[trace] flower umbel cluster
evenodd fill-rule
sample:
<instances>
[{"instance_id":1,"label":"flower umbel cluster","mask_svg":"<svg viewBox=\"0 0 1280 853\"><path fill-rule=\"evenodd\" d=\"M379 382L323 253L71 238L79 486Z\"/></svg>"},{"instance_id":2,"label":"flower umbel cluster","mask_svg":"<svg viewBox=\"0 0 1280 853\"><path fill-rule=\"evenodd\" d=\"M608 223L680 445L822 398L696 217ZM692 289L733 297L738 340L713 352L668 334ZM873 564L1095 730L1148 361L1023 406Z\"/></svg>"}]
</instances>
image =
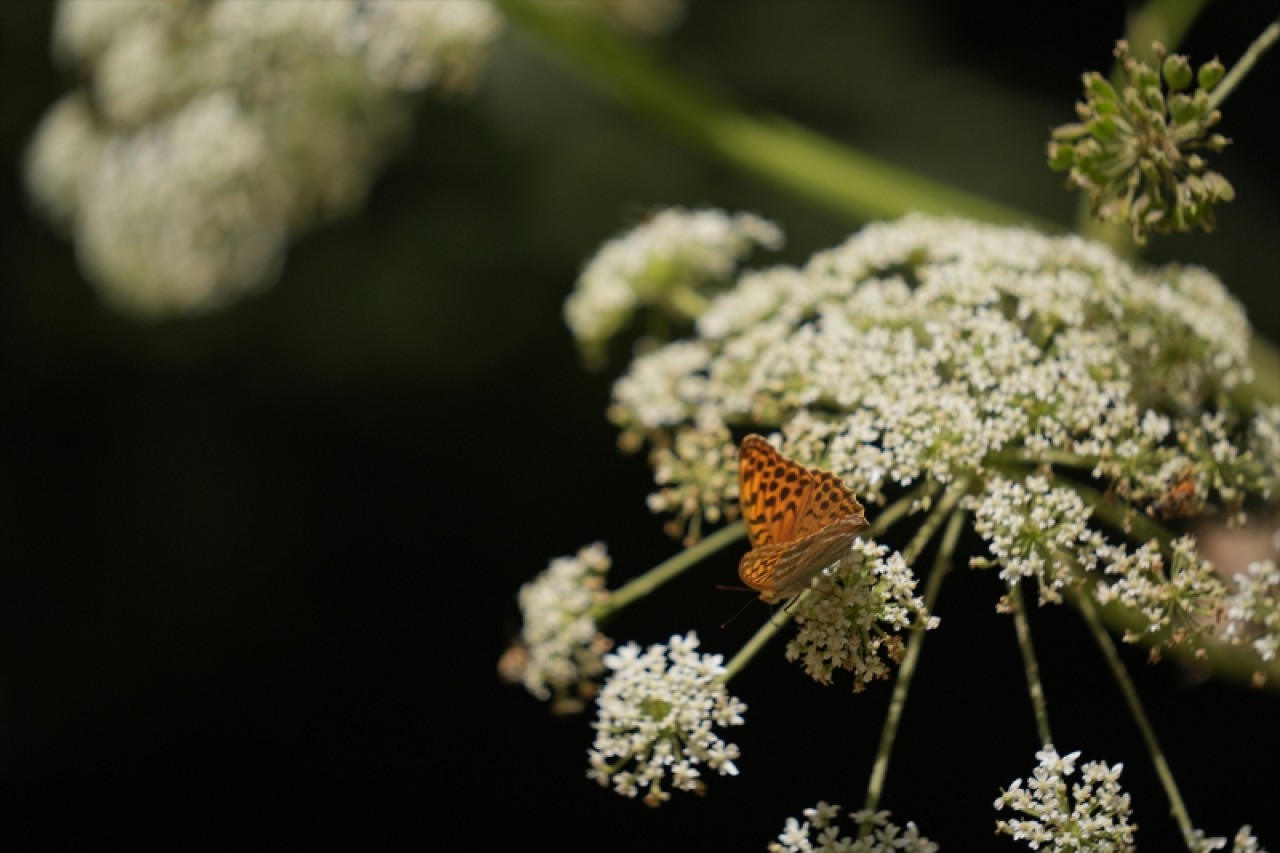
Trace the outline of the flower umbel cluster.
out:
<instances>
[{"instance_id":1,"label":"flower umbel cluster","mask_svg":"<svg viewBox=\"0 0 1280 853\"><path fill-rule=\"evenodd\" d=\"M912 821L901 827L889 821L890 813L886 811L873 812L862 810L850 813L849 817L859 831L861 837L841 836L839 829L835 824L841 810L839 806L820 801L816 806L803 811L803 820L788 817L783 832L768 847L770 853L906 853L935 853L941 848L922 835Z\"/></svg>"},{"instance_id":2,"label":"flower umbel cluster","mask_svg":"<svg viewBox=\"0 0 1280 853\"><path fill-rule=\"evenodd\" d=\"M1135 242L1144 243L1148 231L1165 234L1197 227L1211 232L1215 224L1214 205L1234 199L1234 189L1223 176L1209 169L1199 150L1219 152L1230 142L1219 133L1208 133L1221 119L1216 100L1210 94L1225 75L1223 64L1213 59L1194 73L1187 57L1169 53L1159 42L1152 45L1156 68L1132 56L1127 41L1118 42L1114 52L1128 83L1118 92L1099 72L1084 74L1085 100L1076 106L1080 122L1056 128L1047 150L1050 168L1068 172L1068 184L1086 191L1093 215L1101 221L1130 224Z\"/></svg>"},{"instance_id":3,"label":"flower umbel cluster","mask_svg":"<svg viewBox=\"0 0 1280 853\"><path fill-rule=\"evenodd\" d=\"M642 308L650 309L650 318L658 323L674 321L687 324L704 309L708 295L729 285L736 267L755 246L776 249L782 245L782 232L776 225L751 214L729 214L719 210L687 210L677 208L662 210L628 232L607 242L586 265L563 309L566 321L590 366L602 366L608 342L631 322L633 315Z\"/></svg>"},{"instance_id":4,"label":"flower umbel cluster","mask_svg":"<svg viewBox=\"0 0 1280 853\"><path fill-rule=\"evenodd\" d=\"M1134 850L1134 834L1137 828L1130 820L1130 796L1120 788L1118 780L1124 765L1108 766L1100 761L1083 764L1079 782L1068 782L1075 773L1079 751L1061 757L1050 744L1035 754L1040 763L1029 783L1017 778L995 802L996 810L1010 809L1024 817L997 821L997 832L1027 843L1031 849L1066 850L1085 850L1107 853Z\"/></svg>"},{"instance_id":5,"label":"flower umbel cluster","mask_svg":"<svg viewBox=\"0 0 1280 853\"><path fill-rule=\"evenodd\" d=\"M997 476L990 480L983 494L975 500L974 528L987 542L994 559L975 558L970 563L976 567L1000 565L1000 576L1010 587L1023 578L1037 579L1041 603L1061 603L1061 590L1073 581L1073 570L1078 560L1085 569L1093 569L1098 550L1103 546L1103 536L1088 527L1090 510L1076 492L1066 487L1052 488L1045 476L1031 475L1020 483Z\"/></svg>"},{"instance_id":6,"label":"flower umbel cluster","mask_svg":"<svg viewBox=\"0 0 1280 853\"><path fill-rule=\"evenodd\" d=\"M223 306L270 282L280 267L288 237L358 208L378 170L407 130L412 94L426 89L461 93L473 85L502 19L488 3L459 0L407 4L394 0L315 0L311 2L236 2L232 0L173 0L169 2L113 2L60 0L54 30L55 56L85 79L87 87L67 95L46 114L27 152L26 175L30 193L50 221L73 236L83 270L110 302L135 315L160 316L199 312Z\"/></svg>"},{"instance_id":7,"label":"flower umbel cluster","mask_svg":"<svg viewBox=\"0 0 1280 853\"><path fill-rule=\"evenodd\" d=\"M738 435L774 429L781 433L786 454L801 464L819 465L842 477L864 503L884 503L907 487L968 481L986 485L966 502L1007 582L1034 576L1043 602L1060 600L1065 585L1082 573L1126 559L1123 552L1107 551L1093 512L1097 493L1106 492L1124 509L1164 521L1225 507L1237 521L1245 501L1273 495L1280 472L1277 407L1250 408L1233 403L1232 393L1252 380L1247 351L1249 327L1240 308L1213 276L1200 268L1133 268L1099 243L919 215L866 228L835 249L817 254L803 267L746 272L698 317L695 335L640 356L615 385L610 417L622 428L624 446L653 443L661 490L650 504L696 532L695 517L716 521L733 513L737 495L731 464ZM1191 574L1161 580L1184 588L1148 589L1168 601L1185 599ZM1222 608L1224 587L1196 606ZM1092 494L1076 490L1081 480L1095 481Z\"/></svg>"},{"instance_id":8,"label":"flower umbel cluster","mask_svg":"<svg viewBox=\"0 0 1280 853\"><path fill-rule=\"evenodd\" d=\"M644 792L645 803L655 806L670 798L669 788L696 792L703 789L700 765L725 775L737 775L738 746L723 741L713 728L741 725L746 705L729 694L722 679L725 670L720 655L698 654L699 639L693 631L685 636L673 635L667 644L655 644L643 651L636 643L628 643L603 659L611 672L600 693L588 777L630 798Z\"/></svg>"},{"instance_id":9,"label":"flower umbel cluster","mask_svg":"<svg viewBox=\"0 0 1280 853\"><path fill-rule=\"evenodd\" d=\"M500 671L506 680L521 684L539 700L553 700L552 710L559 714L580 711L584 701L595 695L596 681L605 671L604 654L612 648L612 640L600 632L591 611L609 599L604 579L611 562L602 543L596 543L578 551L577 556L556 558L543 573L521 587L518 598L523 621L521 634L500 661Z\"/></svg>"},{"instance_id":10,"label":"flower umbel cluster","mask_svg":"<svg viewBox=\"0 0 1280 853\"><path fill-rule=\"evenodd\" d=\"M905 649L900 633L918 625L928 628L937 627L938 618L929 616L922 599L913 595L917 579L898 553L888 554L890 548L857 538L850 552L835 569L818 577L811 593L794 612L799 629L786 648L787 659L802 661L805 671L819 683L828 684L837 669L853 672L853 692L861 692L872 680L889 678L889 664L900 662Z\"/></svg>"},{"instance_id":11,"label":"flower umbel cluster","mask_svg":"<svg viewBox=\"0 0 1280 853\"><path fill-rule=\"evenodd\" d=\"M1251 563L1245 572L1234 575L1236 591L1228 597L1225 625L1222 632L1223 638L1235 643L1250 643L1263 661L1273 661L1280 650L1280 569L1274 559Z\"/></svg>"}]
</instances>

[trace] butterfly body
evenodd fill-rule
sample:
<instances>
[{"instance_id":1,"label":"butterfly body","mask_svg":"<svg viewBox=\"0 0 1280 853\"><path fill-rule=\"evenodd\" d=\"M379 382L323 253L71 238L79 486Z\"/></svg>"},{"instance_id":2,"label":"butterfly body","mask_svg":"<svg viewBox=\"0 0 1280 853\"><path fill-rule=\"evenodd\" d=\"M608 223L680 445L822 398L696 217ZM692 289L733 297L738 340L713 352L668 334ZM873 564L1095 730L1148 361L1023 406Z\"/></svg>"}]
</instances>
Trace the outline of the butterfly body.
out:
<instances>
[{"instance_id":1,"label":"butterfly body","mask_svg":"<svg viewBox=\"0 0 1280 853\"><path fill-rule=\"evenodd\" d=\"M767 603L775 603L803 592L817 574L847 553L854 537L868 526L862 505L838 477L826 471L805 467L779 454L762 436L752 435L743 440L739 455L739 501L752 549L742 558L739 568L740 579Z\"/></svg>"}]
</instances>

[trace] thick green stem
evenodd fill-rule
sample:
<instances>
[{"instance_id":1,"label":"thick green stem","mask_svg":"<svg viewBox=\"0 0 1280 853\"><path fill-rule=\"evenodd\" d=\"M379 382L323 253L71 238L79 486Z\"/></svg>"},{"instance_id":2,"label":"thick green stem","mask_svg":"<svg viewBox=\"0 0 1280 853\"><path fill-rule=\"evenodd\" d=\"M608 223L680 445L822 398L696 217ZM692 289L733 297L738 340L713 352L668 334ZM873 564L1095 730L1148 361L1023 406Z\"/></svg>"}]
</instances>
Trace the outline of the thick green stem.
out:
<instances>
[{"instance_id":1,"label":"thick green stem","mask_svg":"<svg viewBox=\"0 0 1280 853\"><path fill-rule=\"evenodd\" d=\"M1121 661L1116 648L1088 594L1073 594L1073 601L1083 616L1127 704L1153 762L1154 767L1169 800L1171 811L1190 850L1194 850L1193 841L1194 829L1173 776L1134 685Z\"/></svg>"},{"instance_id":2,"label":"thick green stem","mask_svg":"<svg viewBox=\"0 0 1280 853\"><path fill-rule=\"evenodd\" d=\"M914 211L962 216L1004 224L1026 224L1048 231L1061 230L1061 226L857 152L780 117L750 116L697 81L663 66L641 47L581 17L558 12L553 4L513 0L496 0L508 19L546 44L573 69L620 103L652 120L654 124L737 167L858 220L891 218Z\"/></svg>"},{"instance_id":3,"label":"thick green stem","mask_svg":"<svg viewBox=\"0 0 1280 853\"><path fill-rule=\"evenodd\" d=\"M1045 695L1039 675L1039 668L1031 638L1020 581L1010 585L1008 600L1014 619L1019 648L1021 652L1040 742L1044 746L1054 743L1049 725Z\"/></svg>"},{"instance_id":4,"label":"thick green stem","mask_svg":"<svg viewBox=\"0 0 1280 853\"><path fill-rule=\"evenodd\" d=\"M967 490L967 482L958 482L952 486L932 512L904 553L904 559L910 565L923 549L943 519L949 517L949 522L936 556L927 582L924 598L926 608L932 613L945 575L963 526L965 513L954 509ZM883 727L863 807L873 813L878 806L887 772L889 760L909 690L927 633L924 624L916 624L897 676L893 694ZM871 828L865 824L860 835L865 835ZM908 552L915 555L907 560Z\"/></svg>"},{"instance_id":5,"label":"thick green stem","mask_svg":"<svg viewBox=\"0 0 1280 853\"><path fill-rule=\"evenodd\" d=\"M737 522L720 530L698 543L680 552L643 575L634 579L613 593L608 600L594 609L592 615L598 621L616 612L634 601L647 595L666 582L690 568L717 551L745 536L745 524Z\"/></svg>"}]
</instances>

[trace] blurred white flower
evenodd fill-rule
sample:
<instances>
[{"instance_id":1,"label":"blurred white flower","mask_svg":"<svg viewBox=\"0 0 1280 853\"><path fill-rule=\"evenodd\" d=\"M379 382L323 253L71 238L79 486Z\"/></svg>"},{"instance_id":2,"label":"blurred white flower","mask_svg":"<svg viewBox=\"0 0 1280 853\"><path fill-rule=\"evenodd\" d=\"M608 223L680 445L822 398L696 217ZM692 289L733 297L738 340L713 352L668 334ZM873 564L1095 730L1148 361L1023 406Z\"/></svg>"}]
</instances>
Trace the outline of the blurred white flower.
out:
<instances>
[{"instance_id":1,"label":"blurred white flower","mask_svg":"<svg viewBox=\"0 0 1280 853\"><path fill-rule=\"evenodd\" d=\"M54 54L62 64L75 69L87 87L63 98L42 121L26 154L26 179L35 204L54 224L71 232L83 271L117 307L137 315L158 317L200 312L228 305L244 294L269 285L280 268L289 237L358 208L381 167L407 129L413 94L424 89L460 93L474 85L502 21L486 0L434 0L425 4L384 0L308 0L304 2L260 2L248 0L60 0L54 22Z\"/></svg>"}]
</instances>

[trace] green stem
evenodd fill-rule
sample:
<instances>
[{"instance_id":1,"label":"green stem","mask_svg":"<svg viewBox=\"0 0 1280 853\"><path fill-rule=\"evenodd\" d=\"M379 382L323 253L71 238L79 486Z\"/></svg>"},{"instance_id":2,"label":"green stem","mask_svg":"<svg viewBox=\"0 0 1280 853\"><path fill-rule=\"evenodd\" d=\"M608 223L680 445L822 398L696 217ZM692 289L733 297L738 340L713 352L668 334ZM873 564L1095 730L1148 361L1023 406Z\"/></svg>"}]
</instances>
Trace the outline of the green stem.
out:
<instances>
[{"instance_id":1,"label":"green stem","mask_svg":"<svg viewBox=\"0 0 1280 853\"><path fill-rule=\"evenodd\" d=\"M1208 105L1211 110L1219 107L1232 91L1243 79L1267 50L1280 38L1280 19L1271 23L1249 47L1237 62L1214 89L1208 100Z\"/></svg>"},{"instance_id":2,"label":"green stem","mask_svg":"<svg viewBox=\"0 0 1280 853\"><path fill-rule=\"evenodd\" d=\"M1022 658L1040 741L1042 745L1047 746L1054 743L1049 725L1045 695L1039 675L1039 668L1031 638L1020 582L1014 582L1010 587L1008 601L1013 614L1018 643Z\"/></svg>"},{"instance_id":3,"label":"green stem","mask_svg":"<svg viewBox=\"0 0 1280 853\"><path fill-rule=\"evenodd\" d=\"M632 580L613 593L607 601L593 609L592 615L597 622L614 613L636 600L649 594L655 589L717 551L745 536L745 524L739 521L720 530L698 543L680 552L638 578Z\"/></svg>"},{"instance_id":4,"label":"green stem","mask_svg":"<svg viewBox=\"0 0 1280 853\"><path fill-rule=\"evenodd\" d=\"M1052 448L1048 448L1034 451L1020 448L1001 451L992 455L991 459L996 462L1011 462L1035 465L1049 464L1075 468L1092 469L1096 467L1100 461L1098 457L1080 455Z\"/></svg>"},{"instance_id":5,"label":"green stem","mask_svg":"<svg viewBox=\"0 0 1280 853\"><path fill-rule=\"evenodd\" d=\"M917 623L910 638L907 651L899 670L890 704L883 727L863 807L872 813L877 809L887 773L890 754L895 741L905 703L927 633L923 624ZM963 526L965 512L953 512L967 489L967 482L956 482L948 491L904 552L904 559L910 566L915 560L906 558L908 551L918 556L944 517L950 517L926 584L924 600L927 610L932 613L945 575ZM870 830L870 825L864 825L860 837Z\"/></svg>"},{"instance_id":6,"label":"green stem","mask_svg":"<svg viewBox=\"0 0 1280 853\"><path fill-rule=\"evenodd\" d=\"M778 609L743 647L727 665L725 671L720 678L726 683L742 670L779 630L791 621L795 609L804 605L808 598L812 594L812 590L806 590L787 605Z\"/></svg>"},{"instance_id":7,"label":"green stem","mask_svg":"<svg viewBox=\"0 0 1280 853\"><path fill-rule=\"evenodd\" d=\"M1194 829L1173 776L1137 692L1097 611L1088 595L1071 593L1074 602L1083 616L1127 704L1153 762L1154 767L1169 800L1171 811L1190 850L1196 849L1192 843Z\"/></svg>"},{"instance_id":8,"label":"green stem","mask_svg":"<svg viewBox=\"0 0 1280 853\"><path fill-rule=\"evenodd\" d=\"M540 39L573 69L622 104L654 121L656 125L730 164L857 220L895 217L914 211L962 216L1002 224L1026 224L1048 231L1060 231L1061 226L893 165L845 147L778 116L750 116L697 81L663 65L641 47L579 16L559 13L552 4L515 0L496 0L503 14L513 23Z\"/></svg>"}]
</instances>

